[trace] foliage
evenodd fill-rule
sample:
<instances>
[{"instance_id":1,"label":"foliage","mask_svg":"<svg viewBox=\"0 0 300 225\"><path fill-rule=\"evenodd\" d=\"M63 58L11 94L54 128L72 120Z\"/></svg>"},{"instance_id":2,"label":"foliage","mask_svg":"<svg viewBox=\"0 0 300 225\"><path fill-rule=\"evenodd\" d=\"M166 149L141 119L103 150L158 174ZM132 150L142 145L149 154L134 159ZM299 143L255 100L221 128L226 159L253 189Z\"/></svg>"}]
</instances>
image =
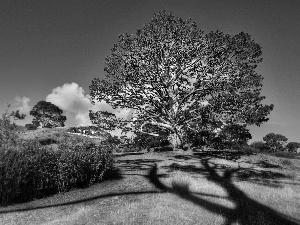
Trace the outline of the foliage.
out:
<instances>
[{"instance_id":1,"label":"foliage","mask_svg":"<svg viewBox=\"0 0 300 225\"><path fill-rule=\"evenodd\" d=\"M15 120L14 121L19 119L21 120L25 118L25 114L20 114L19 110L15 111L8 112L10 105L8 105L8 107L5 112L6 113L2 114L2 119L0 119L0 148L6 149L8 147L15 146L17 142L18 137L17 132L17 125L14 123L16 122L11 122L11 119Z\"/></svg>"},{"instance_id":2,"label":"foliage","mask_svg":"<svg viewBox=\"0 0 300 225\"><path fill-rule=\"evenodd\" d=\"M0 152L0 204L6 204L24 202L58 193L67 191L74 188L90 186L94 183L101 181L104 175L112 166L113 161L111 151L111 149L101 147L91 143L73 142L70 141L60 144L58 151L53 151L41 145L38 140L30 140L18 145L18 149L7 149L7 151Z\"/></svg>"},{"instance_id":3,"label":"foliage","mask_svg":"<svg viewBox=\"0 0 300 225\"><path fill-rule=\"evenodd\" d=\"M30 112L30 113L34 118L32 122L32 124L38 127L39 126L48 128L59 127L64 127L64 123L66 120L66 116L62 116L63 111L58 107L50 102L43 101L39 101L33 108Z\"/></svg>"},{"instance_id":4,"label":"foliage","mask_svg":"<svg viewBox=\"0 0 300 225\"><path fill-rule=\"evenodd\" d=\"M48 137L39 139L38 140L41 145L46 145L57 144L57 140L53 138Z\"/></svg>"},{"instance_id":5,"label":"foliage","mask_svg":"<svg viewBox=\"0 0 300 225\"><path fill-rule=\"evenodd\" d=\"M275 152L271 155L275 155L273 156L284 158L294 159L298 156L296 154L292 152L287 152L281 151L279 152Z\"/></svg>"},{"instance_id":6,"label":"foliage","mask_svg":"<svg viewBox=\"0 0 300 225\"><path fill-rule=\"evenodd\" d=\"M210 143L211 145L213 139L215 138L216 134L210 131L206 130L205 130L198 132L193 131L189 130L187 132L188 142L192 144L195 147L206 146L210 146Z\"/></svg>"},{"instance_id":7,"label":"foliage","mask_svg":"<svg viewBox=\"0 0 300 225\"><path fill-rule=\"evenodd\" d=\"M284 146L283 146L286 142L288 139L284 136L280 134L268 133L264 138L263 136L263 140L266 142L266 146L270 148L270 151L275 152L281 150L283 150Z\"/></svg>"},{"instance_id":8,"label":"foliage","mask_svg":"<svg viewBox=\"0 0 300 225\"><path fill-rule=\"evenodd\" d=\"M187 136L188 136L187 142L192 144L192 146L196 147L201 146L205 146L221 150L230 148L235 149L243 149L247 144L248 140L252 138L252 137L245 125L231 124L226 126L219 132L214 132L205 130L200 132L187 132Z\"/></svg>"},{"instance_id":9,"label":"foliage","mask_svg":"<svg viewBox=\"0 0 300 225\"><path fill-rule=\"evenodd\" d=\"M117 146L120 144L121 144L121 139L120 141L119 137L114 135L115 136L110 136L103 142L106 143Z\"/></svg>"},{"instance_id":10,"label":"foliage","mask_svg":"<svg viewBox=\"0 0 300 225\"><path fill-rule=\"evenodd\" d=\"M162 137L158 137L143 133L137 133L133 140L134 145L140 149L145 149L149 150L151 148L159 147L163 145L164 145L165 138L164 140Z\"/></svg>"},{"instance_id":11,"label":"foliage","mask_svg":"<svg viewBox=\"0 0 300 225\"><path fill-rule=\"evenodd\" d=\"M225 145L229 146L227 147L240 146L247 145L248 140L252 138L251 134L249 133L249 129L247 129L245 125L231 124L224 127L219 134L220 139L221 138Z\"/></svg>"},{"instance_id":12,"label":"foliage","mask_svg":"<svg viewBox=\"0 0 300 225\"><path fill-rule=\"evenodd\" d=\"M300 143L296 142L290 142L286 145L286 149L290 152L296 152L299 147L300 149Z\"/></svg>"},{"instance_id":13,"label":"foliage","mask_svg":"<svg viewBox=\"0 0 300 225\"><path fill-rule=\"evenodd\" d=\"M94 113L91 109L89 112L89 116L92 123L97 125L100 128L107 131L111 131L115 129L116 128L118 124L118 120L115 115L115 114L107 112L108 111L99 111Z\"/></svg>"},{"instance_id":14,"label":"foliage","mask_svg":"<svg viewBox=\"0 0 300 225\"><path fill-rule=\"evenodd\" d=\"M27 130L36 130L37 129L37 125L35 124L36 125L32 124L26 124L25 127Z\"/></svg>"},{"instance_id":15,"label":"foliage","mask_svg":"<svg viewBox=\"0 0 300 225\"><path fill-rule=\"evenodd\" d=\"M252 143L251 142L251 146L259 150L260 151L268 151L269 148L268 148L264 142L260 141L256 141Z\"/></svg>"},{"instance_id":16,"label":"foliage","mask_svg":"<svg viewBox=\"0 0 300 225\"><path fill-rule=\"evenodd\" d=\"M258 151L258 149L250 145L242 145L244 146L240 146L238 150L242 151L244 153L257 153Z\"/></svg>"},{"instance_id":17,"label":"foliage","mask_svg":"<svg viewBox=\"0 0 300 225\"><path fill-rule=\"evenodd\" d=\"M149 124L163 128L168 131L170 140L174 146L181 146L186 140L188 131L198 133L204 130L215 130L231 124L259 125L269 119L265 118L273 108L273 105L262 105L261 101L266 97L260 96L263 78L254 71L261 59L261 47L253 40L249 34L242 32L236 35L225 34L219 31L206 34L190 19L186 20L175 17L171 14L164 12L155 15L151 21L133 34L120 34L118 43L112 48L110 55L106 58L105 79L95 78L90 86L92 102L104 100L114 108L123 108L132 109L133 115L128 121L134 132L144 132L144 128ZM158 133L145 132L158 137Z\"/></svg>"}]
</instances>

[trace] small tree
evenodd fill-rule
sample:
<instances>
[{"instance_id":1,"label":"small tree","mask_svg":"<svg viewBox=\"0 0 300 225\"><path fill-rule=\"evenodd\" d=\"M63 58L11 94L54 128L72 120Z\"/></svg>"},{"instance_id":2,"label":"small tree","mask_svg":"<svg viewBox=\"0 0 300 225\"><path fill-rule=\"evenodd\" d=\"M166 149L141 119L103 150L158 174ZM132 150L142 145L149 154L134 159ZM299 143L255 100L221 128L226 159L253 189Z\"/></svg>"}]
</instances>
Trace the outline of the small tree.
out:
<instances>
[{"instance_id":1,"label":"small tree","mask_svg":"<svg viewBox=\"0 0 300 225\"><path fill-rule=\"evenodd\" d=\"M300 149L300 143L296 142L290 142L286 145L286 149L290 152L296 152L299 147Z\"/></svg>"},{"instance_id":2,"label":"small tree","mask_svg":"<svg viewBox=\"0 0 300 225\"><path fill-rule=\"evenodd\" d=\"M31 114L34 118L35 117L32 122L33 125L38 127L39 126L48 128L59 127L65 127L64 123L66 120L66 116L62 116L63 111L58 107L50 102L43 101L39 101L33 108L30 112L30 116Z\"/></svg>"},{"instance_id":3,"label":"small tree","mask_svg":"<svg viewBox=\"0 0 300 225\"><path fill-rule=\"evenodd\" d=\"M229 147L238 146L247 145L248 140L252 138L251 133L250 135L249 129L247 129L245 125L232 124L225 126L221 131L218 137L221 137L225 145L226 145Z\"/></svg>"},{"instance_id":4,"label":"small tree","mask_svg":"<svg viewBox=\"0 0 300 225\"><path fill-rule=\"evenodd\" d=\"M284 136L280 134L268 133L264 138L263 136L263 140L266 142L266 146L270 148L271 151L275 152L281 150L283 150L283 147L288 139Z\"/></svg>"}]
</instances>

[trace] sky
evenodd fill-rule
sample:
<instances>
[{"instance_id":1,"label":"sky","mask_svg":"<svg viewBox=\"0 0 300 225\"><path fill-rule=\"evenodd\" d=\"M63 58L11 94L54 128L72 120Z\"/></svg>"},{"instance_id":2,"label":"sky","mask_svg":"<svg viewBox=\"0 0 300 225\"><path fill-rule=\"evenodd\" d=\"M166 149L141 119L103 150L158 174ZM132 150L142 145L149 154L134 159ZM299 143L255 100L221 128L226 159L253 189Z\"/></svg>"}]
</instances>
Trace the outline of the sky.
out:
<instances>
[{"instance_id":1,"label":"sky","mask_svg":"<svg viewBox=\"0 0 300 225\"><path fill-rule=\"evenodd\" d=\"M89 100L89 86L94 78L102 78L104 74L104 61L114 44L118 42L118 34L134 33L153 18L154 14L163 11L172 12L174 16L186 19L191 18L199 27L207 32L219 30L225 33L234 35L243 31L250 34L253 39L261 45L263 62L258 65L256 71L264 77L261 95L266 97L263 104L274 104L274 109L269 116L270 120L259 127L255 126L249 127L253 138L249 142L262 141L264 136L269 133L281 134L287 137L289 141L300 141L300 33L300 0L294 0L150 0L39 0L0 0L0 114L4 113L7 104L11 104L11 110L19 110L27 115L26 119L16 124L24 125L31 122L33 118L29 112L36 103L43 100L49 101L63 109L67 117L66 126L90 125L88 110L105 110L116 113L121 117L129 116L129 111L116 111L103 102L92 105Z\"/></svg>"}]
</instances>

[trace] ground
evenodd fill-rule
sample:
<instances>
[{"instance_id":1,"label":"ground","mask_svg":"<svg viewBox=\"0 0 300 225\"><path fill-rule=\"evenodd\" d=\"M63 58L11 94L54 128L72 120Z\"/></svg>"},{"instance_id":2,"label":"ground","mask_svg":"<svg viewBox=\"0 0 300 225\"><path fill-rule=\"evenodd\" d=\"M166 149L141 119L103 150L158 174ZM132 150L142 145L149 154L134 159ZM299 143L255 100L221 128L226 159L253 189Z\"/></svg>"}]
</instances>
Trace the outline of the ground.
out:
<instances>
[{"instance_id":1,"label":"ground","mask_svg":"<svg viewBox=\"0 0 300 225\"><path fill-rule=\"evenodd\" d=\"M213 151L196 153L179 151L177 152L115 154L115 170L111 172L110 177L103 182L84 189L79 189L26 203L4 207L0 207L0 224L48 224L131 224L283 224L300 224L300 160L294 159L286 159L262 154L250 155L241 155L236 152L226 152L222 153Z\"/></svg>"}]
</instances>

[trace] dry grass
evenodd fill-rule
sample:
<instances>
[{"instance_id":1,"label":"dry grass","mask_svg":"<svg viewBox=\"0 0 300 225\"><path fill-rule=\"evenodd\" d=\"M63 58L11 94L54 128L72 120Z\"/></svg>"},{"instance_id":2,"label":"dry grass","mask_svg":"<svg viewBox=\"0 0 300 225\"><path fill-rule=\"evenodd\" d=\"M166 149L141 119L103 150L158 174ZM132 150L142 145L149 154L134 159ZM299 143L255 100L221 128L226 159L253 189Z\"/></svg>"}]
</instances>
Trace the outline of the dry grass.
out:
<instances>
[{"instance_id":1,"label":"dry grass","mask_svg":"<svg viewBox=\"0 0 300 225\"><path fill-rule=\"evenodd\" d=\"M84 189L80 189L23 204L0 208L0 224L52 224L167 224L225 224L228 218L227 211L234 210L239 202L233 199L225 186L222 186L222 180L218 183L217 178L211 179L205 164L200 162L205 156L193 157L189 154L166 152L167 153L125 154L116 156L116 167L120 170L121 176ZM230 185L246 194L249 199L259 206L263 205L275 211L291 217L300 220L299 206L300 186L300 165L299 160L286 159L258 154L250 156L244 156L236 161L214 158L209 158L209 166L218 165L215 169L215 177L225 177L226 171L236 169ZM154 183L148 173L156 162L158 169L157 178L161 184ZM262 215L260 219L261 224L269 224L268 218ZM243 220L230 224L246 224ZM214 205L216 210L209 209L209 205ZM249 208L250 212L256 213L256 209ZM242 177L246 175L246 180ZM254 222L258 218L253 218Z\"/></svg>"}]
</instances>

